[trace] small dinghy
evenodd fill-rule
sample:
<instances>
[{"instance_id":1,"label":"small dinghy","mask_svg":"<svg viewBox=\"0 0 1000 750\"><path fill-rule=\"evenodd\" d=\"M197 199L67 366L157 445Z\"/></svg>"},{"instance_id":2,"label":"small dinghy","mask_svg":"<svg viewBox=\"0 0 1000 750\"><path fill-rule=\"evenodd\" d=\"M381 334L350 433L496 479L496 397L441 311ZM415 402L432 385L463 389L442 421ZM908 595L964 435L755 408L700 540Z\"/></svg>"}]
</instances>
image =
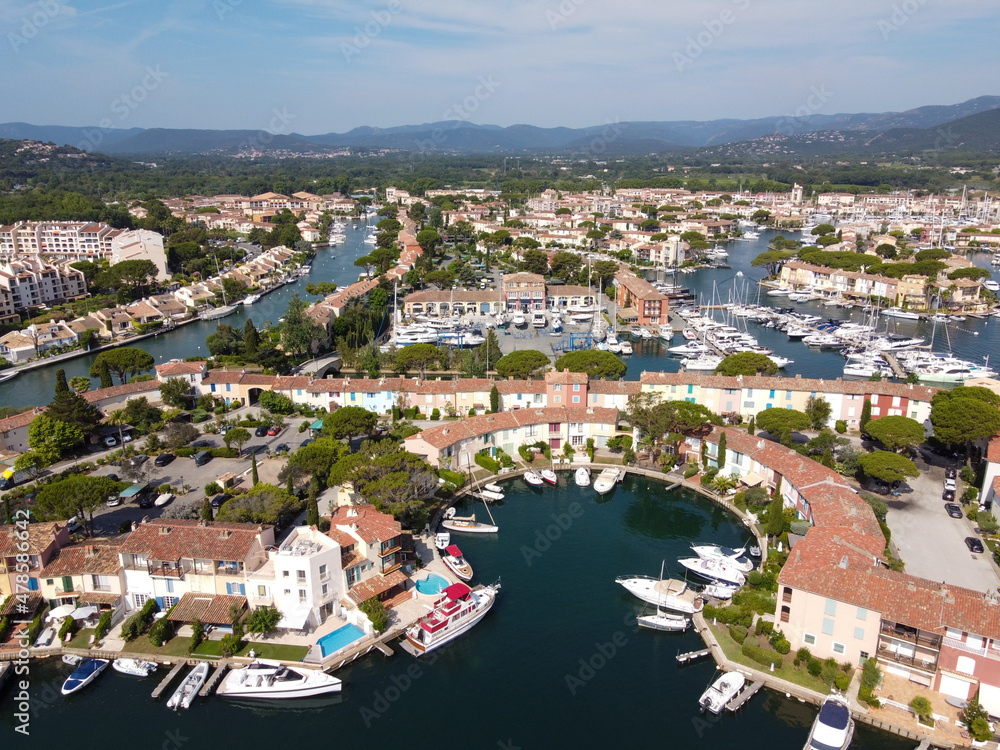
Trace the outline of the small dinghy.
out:
<instances>
[{"instance_id":1,"label":"small dinghy","mask_svg":"<svg viewBox=\"0 0 1000 750\"><path fill-rule=\"evenodd\" d=\"M167 702L167 707L176 710L180 708L189 708L206 680L209 673L209 666L207 662L202 662L189 672Z\"/></svg>"},{"instance_id":2,"label":"small dinghy","mask_svg":"<svg viewBox=\"0 0 1000 750\"><path fill-rule=\"evenodd\" d=\"M157 663L128 658L119 658L112 662L113 669L118 672L124 674L141 677L146 677L157 670Z\"/></svg>"},{"instance_id":3,"label":"small dinghy","mask_svg":"<svg viewBox=\"0 0 1000 750\"><path fill-rule=\"evenodd\" d=\"M543 480L541 476L537 473L533 471L529 470L524 476L524 480L532 487L539 487L543 485Z\"/></svg>"},{"instance_id":4,"label":"small dinghy","mask_svg":"<svg viewBox=\"0 0 1000 750\"><path fill-rule=\"evenodd\" d=\"M586 487L590 485L591 478L589 470L584 467L580 467L576 470L574 479L577 486Z\"/></svg>"},{"instance_id":5,"label":"small dinghy","mask_svg":"<svg viewBox=\"0 0 1000 750\"><path fill-rule=\"evenodd\" d=\"M554 485L557 483L557 476L553 470L549 469L543 469L540 473L541 477L544 481Z\"/></svg>"}]
</instances>

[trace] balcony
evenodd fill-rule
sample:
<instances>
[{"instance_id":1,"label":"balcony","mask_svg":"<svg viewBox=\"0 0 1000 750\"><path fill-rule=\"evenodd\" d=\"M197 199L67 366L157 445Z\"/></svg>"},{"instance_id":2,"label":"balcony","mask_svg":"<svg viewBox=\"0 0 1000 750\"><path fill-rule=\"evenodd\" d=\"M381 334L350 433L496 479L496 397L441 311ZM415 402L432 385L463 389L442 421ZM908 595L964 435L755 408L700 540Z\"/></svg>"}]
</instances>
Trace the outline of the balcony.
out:
<instances>
[{"instance_id":1,"label":"balcony","mask_svg":"<svg viewBox=\"0 0 1000 750\"><path fill-rule=\"evenodd\" d=\"M942 640L942 636L922 632L915 629L889 623L882 622L880 628L880 633L895 639L938 650L941 646Z\"/></svg>"},{"instance_id":2,"label":"balcony","mask_svg":"<svg viewBox=\"0 0 1000 750\"><path fill-rule=\"evenodd\" d=\"M148 572L150 576L177 579L179 580L184 578L184 568L179 566L149 565Z\"/></svg>"},{"instance_id":3,"label":"balcony","mask_svg":"<svg viewBox=\"0 0 1000 750\"><path fill-rule=\"evenodd\" d=\"M395 545L389 548L383 550L379 553L381 557L385 557L393 554L400 551L401 547L399 543L396 543Z\"/></svg>"},{"instance_id":4,"label":"balcony","mask_svg":"<svg viewBox=\"0 0 1000 750\"><path fill-rule=\"evenodd\" d=\"M997 660L1000 660L1000 652L996 649L990 649L986 647L974 647L962 641L944 636L943 641L943 646L973 654Z\"/></svg>"},{"instance_id":5,"label":"balcony","mask_svg":"<svg viewBox=\"0 0 1000 750\"><path fill-rule=\"evenodd\" d=\"M920 670L931 672L935 672L937 667L937 658L929 658L929 654L916 653L912 655L901 654L880 646L877 650L877 657L885 661L894 663L905 664Z\"/></svg>"}]
</instances>

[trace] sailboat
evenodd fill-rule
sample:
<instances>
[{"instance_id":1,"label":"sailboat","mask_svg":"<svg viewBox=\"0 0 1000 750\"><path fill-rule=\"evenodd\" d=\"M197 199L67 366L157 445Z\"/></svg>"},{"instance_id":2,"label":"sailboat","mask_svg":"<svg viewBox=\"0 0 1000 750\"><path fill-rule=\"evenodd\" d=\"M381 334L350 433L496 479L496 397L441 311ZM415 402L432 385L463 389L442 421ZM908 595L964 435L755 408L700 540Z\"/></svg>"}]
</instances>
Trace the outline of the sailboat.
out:
<instances>
[{"instance_id":1,"label":"sailboat","mask_svg":"<svg viewBox=\"0 0 1000 750\"><path fill-rule=\"evenodd\" d=\"M652 615L645 615L637 617L637 625L643 627L655 630L681 632L687 629L691 623L687 618L682 616L671 614L662 610L659 599L656 605L656 613ZM661 565L660 584L663 580L664 561L661 561Z\"/></svg>"},{"instance_id":2,"label":"sailboat","mask_svg":"<svg viewBox=\"0 0 1000 750\"><path fill-rule=\"evenodd\" d=\"M223 306L208 309L199 316L203 320L213 320L220 319L236 312L236 305L229 305L226 296L224 284L222 284L222 279L218 263L217 256L212 255L215 261L217 276L220 280L221 289L223 297Z\"/></svg>"},{"instance_id":3,"label":"sailboat","mask_svg":"<svg viewBox=\"0 0 1000 750\"><path fill-rule=\"evenodd\" d=\"M474 533L495 533L499 530L493 518L488 506L484 501L484 504L491 519L492 524L487 524L478 522L474 514L469 516L457 516L454 506L446 511L444 519L440 524L443 528L453 532Z\"/></svg>"}]
</instances>

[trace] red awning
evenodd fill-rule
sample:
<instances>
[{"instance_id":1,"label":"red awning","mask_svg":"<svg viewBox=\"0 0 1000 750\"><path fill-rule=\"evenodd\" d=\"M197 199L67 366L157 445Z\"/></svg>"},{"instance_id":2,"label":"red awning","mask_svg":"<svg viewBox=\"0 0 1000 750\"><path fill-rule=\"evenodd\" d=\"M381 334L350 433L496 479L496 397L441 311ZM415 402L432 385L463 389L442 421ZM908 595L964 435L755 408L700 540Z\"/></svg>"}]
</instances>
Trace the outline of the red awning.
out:
<instances>
[{"instance_id":1,"label":"red awning","mask_svg":"<svg viewBox=\"0 0 1000 750\"><path fill-rule=\"evenodd\" d=\"M449 600L456 601L465 597L472 591L465 583L456 583L444 589L443 593Z\"/></svg>"},{"instance_id":2,"label":"red awning","mask_svg":"<svg viewBox=\"0 0 1000 750\"><path fill-rule=\"evenodd\" d=\"M451 545L446 547L445 551L448 555L458 557L462 556L461 550L455 545Z\"/></svg>"}]
</instances>

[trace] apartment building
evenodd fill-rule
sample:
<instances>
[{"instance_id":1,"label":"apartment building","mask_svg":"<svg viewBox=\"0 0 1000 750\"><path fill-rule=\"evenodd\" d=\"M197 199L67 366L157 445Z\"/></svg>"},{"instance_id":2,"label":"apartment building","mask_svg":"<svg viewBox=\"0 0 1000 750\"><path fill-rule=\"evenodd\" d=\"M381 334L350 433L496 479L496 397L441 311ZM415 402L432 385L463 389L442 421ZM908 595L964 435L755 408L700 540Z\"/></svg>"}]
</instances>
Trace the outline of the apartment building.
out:
<instances>
[{"instance_id":1,"label":"apartment building","mask_svg":"<svg viewBox=\"0 0 1000 750\"><path fill-rule=\"evenodd\" d=\"M622 269L615 274L616 300L619 307L618 316L624 320L635 320L641 325L657 325L668 320L668 301L665 295L652 286L649 282L635 275L630 270Z\"/></svg>"},{"instance_id":2,"label":"apartment building","mask_svg":"<svg viewBox=\"0 0 1000 750\"><path fill-rule=\"evenodd\" d=\"M157 269L157 280L162 282L169 278L166 254L163 243L163 236L156 232L145 230L136 230L121 233L113 237L111 244L111 263L114 264L128 260L147 260L153 262Z\"/></svg>"},{"instance_id":3,"label":"apartment building","mask_svg":"<svg viewBox=\"0 0 1000 750\"><path fill-rule=\"evenodd\" d=\"M30 308L85 297L87 293L87 286L83 273L66 265L51 265L36 258L20 258L0 262L0 290L5 290L10 296L10 303L15 310Z\"/></svg>"},{"instance_id":4,"label":"apartment building","mask_svg":"<svg viewBox=\"0 0 1000 750\"><path fill-rule=\"evenodd\" d=\"M56 256L73 260L99 260L111 257L113 239L123 231L100 222L34 222L22 221L12 225L0 226L0 257L12 259L24 256Z\"/></svg>"},{"instance_id":5,"label":"apartment building","mask_svg":"<svg viewBox=\"0 0 1000 750\"><path fill-rule=\"evenodd\" d=\"M524 272L510 274L503 274L501 288L508 312L515 311L542 310L545 306L546 292L545 284L543 275Z\"/></svg>"}]
</instances>

